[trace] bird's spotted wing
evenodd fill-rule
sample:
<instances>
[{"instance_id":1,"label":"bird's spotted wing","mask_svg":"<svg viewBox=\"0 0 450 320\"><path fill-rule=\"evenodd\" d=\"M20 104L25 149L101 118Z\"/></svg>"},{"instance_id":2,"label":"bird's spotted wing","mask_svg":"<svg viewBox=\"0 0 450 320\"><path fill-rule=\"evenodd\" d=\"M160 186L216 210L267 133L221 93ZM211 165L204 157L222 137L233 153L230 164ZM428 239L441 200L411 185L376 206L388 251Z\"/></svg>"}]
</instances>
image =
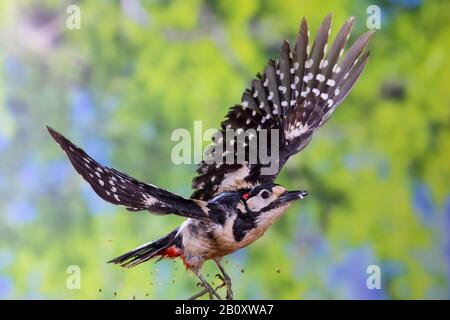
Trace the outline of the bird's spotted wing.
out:
<instances>
[{"instance_id":1,"label":"bird's spotted wing","mask_svg":"<svg viewBox=\"0 0 450 320\"><path fill-rule=\"evenodd\" d=\"M207 151L204 159L197 169L198 175L193 181L193 198L207 200L224 191L239 189L273 181L289 157L303 149L310 142L313 132L323 125L353 86L360 75L368 59L366 48L372 32L365 33L355 42L343 57L343 53L355 19L350 18L341 28L329 50L328 46L331 24L331 14L325 18L321 25L311 49L309 45L309 34L307 22L303 18L295 44L292 49L287 41L283 42L278 60L270 60L263 73L258 75L252 82L251 87L243 93L240 104L231 107L217 134L213 138L211 149ZM261 145L259 141L264 135L266 159L275 159L277 168L276 172L263 173L263 169L274 165L263 161L261 155ZM275 150L271 143L273 137L278 139ZM226 135L227 130L236 134ZM274 129L279 133L275 137ZM253 139L259 143L252 144Z\"/></svg>"},{"instance_id":2,"label":"bird's spotted wing","mask_svg":"<svg viewBox=\"0 0 450 320\"><path fill-rule=\"evenodd\" d=\"M182 216L208 220L209 212L206 202L199 200L194 200L186 199L177 195L154 186L143 183L125 174L114 169L103 166L97 162L66 138L48 126L50 134L66 153L70 161L76 170L101 198L111 203L124 206L131 211L139 211L146 210L160 214L174 214Z\"/></svg>"}]
</instances>

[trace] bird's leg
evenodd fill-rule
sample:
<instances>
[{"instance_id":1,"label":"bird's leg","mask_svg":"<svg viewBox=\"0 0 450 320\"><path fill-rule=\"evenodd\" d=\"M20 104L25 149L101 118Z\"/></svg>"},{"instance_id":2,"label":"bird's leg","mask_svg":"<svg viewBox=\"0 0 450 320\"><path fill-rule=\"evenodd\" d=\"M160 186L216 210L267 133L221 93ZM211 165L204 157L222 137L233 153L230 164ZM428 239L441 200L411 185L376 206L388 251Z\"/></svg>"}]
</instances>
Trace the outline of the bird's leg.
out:
<instances>
[{"instance_id":1,"label":"bird's leg","mask_svg":"<svg viewBox=\"0 0 450 320\"><path fill-rule=\"evenodd\" d=\"M213 300L215 296L218 300L222 300L220 296L217 293L209 284L206 280L201 274L200 272L196 272L197 277L199 278L204 289L190 298L189 300L194 300L200 297L206 293L208 293L211 300Z\"/></svg>"},{"instance_id":2,"label":"bird's leg","mask_svg":"<svg viewBox=\"0 0 450 320\"><path fill-rule=\"evenodd\" d=\"M233 295L231 278L228 275L222 265L221 265L219 260L215 260L215 262L220 270L222 274L222 276L218 275L221 280L223 281L227 288L226 299L229 300L233 300Z\"/></svg>"},{"instance_id":3,"label":"bird's leg","mask_svg":"<svg viewBox=\"0 0 450 320\"><path fill-rule=\"evenodd\" d=\"M205 289L204 289L190 298L188 299L190 300L194 300L202 296L207 293L209 292ZM223 283L218 286L214 289L216 291L221 288L225 286L226 285L224 281Z\"/></svg>"},{"instance_id":4,"label":"bird's leg","mask_svg":"<svg viewBox=\"0 0 450 320\"><path fill-rule=\"evenodd\" d=\"M208 291L205 289L202 290L196 294L189 298L189 300L195 300L200 297L207 293ZM211 300L211 295L210 298Z\"/></svg>"}]
</instances>

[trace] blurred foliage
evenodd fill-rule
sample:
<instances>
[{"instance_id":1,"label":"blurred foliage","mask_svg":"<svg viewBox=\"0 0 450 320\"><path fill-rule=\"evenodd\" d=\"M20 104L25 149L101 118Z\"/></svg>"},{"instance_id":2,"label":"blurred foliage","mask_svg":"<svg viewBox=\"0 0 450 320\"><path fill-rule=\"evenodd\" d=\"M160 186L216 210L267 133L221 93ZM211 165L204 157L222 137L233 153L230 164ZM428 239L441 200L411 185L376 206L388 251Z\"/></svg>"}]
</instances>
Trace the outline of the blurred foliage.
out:
<instances>
[{"instance_id":1,"label":"blurred foliage","mask_svg":"<svg viewBox=\"0 0 450 320\"><path fill-rule=\"evenodd\" d=\"M306 16L314 33L326 13L334 12L334 33L351 14L358 18L351 40L366 30L367 6L376 3L382 8L382 26L371 43L371 60L357 85L327 125L319 131L308 148L288 163L277 181L291 189L309 189L311 196L295 206L259 241L227 258L225 265L233 278L236 298L268 299L349 298L354 299L450 298L450 201L448 184L450 180L450 93L448 86L450 64L444 62L450 50L450 2L410 0L360 1L235 1L223 0L81 1L81 30L70 30L65 27L66 10L71 1L1 1L1 15L0 145L0 298L146 299L187 298L197 290L195 277L187 276L181 262L147 263L126 272L104 262L142 243L161 237L184 220L178 217L157 217L142 213L131 213L103 202L77 175L61 151L49 137L44 127L47 123L65 134L103 163L125 171L132 175L188 197L195 165L175 166L170 160L172 129L185 128L192 130L194 120L203 120L203 129L217 127L228 107L236 103L256 72L262 70L269 57L275 57L283 38L294 39L301 17ZM373 263L382 269L382 290L366 289L366 268ZM78 265L81 270L81 290L67 290L67 266ZM207 262L203 272L214 282L215 266Z\"/></svg>"}]
</instances>

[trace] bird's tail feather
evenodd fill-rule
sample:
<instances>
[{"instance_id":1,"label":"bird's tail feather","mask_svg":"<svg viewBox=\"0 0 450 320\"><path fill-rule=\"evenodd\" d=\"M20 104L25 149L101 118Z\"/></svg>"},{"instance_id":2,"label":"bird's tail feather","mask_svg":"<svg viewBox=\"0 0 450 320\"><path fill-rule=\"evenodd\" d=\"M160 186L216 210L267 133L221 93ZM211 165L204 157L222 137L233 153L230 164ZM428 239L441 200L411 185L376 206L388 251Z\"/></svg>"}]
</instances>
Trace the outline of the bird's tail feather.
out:
<instances>
[{"instance_id":1,"label":"bird's tail feather","mask_svg":"<svg viewBox=\"0 0 450 320\"><path fill-rule=\"evenodd\" d=\"M178 228L169 234L162 238L140 246L108 262L109 263L119 264L121 267L130 268L135 266L159 255L167 248L174 244L176 242L177 236Z\"/></svg>"}]
</instances>

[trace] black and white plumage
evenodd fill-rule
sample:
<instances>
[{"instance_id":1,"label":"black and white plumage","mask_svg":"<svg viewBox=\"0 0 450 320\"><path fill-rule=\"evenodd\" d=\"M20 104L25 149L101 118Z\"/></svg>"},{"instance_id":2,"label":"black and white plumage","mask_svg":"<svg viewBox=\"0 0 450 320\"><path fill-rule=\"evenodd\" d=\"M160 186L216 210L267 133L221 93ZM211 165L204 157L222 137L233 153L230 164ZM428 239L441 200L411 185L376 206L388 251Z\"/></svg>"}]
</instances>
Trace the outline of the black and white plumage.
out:
<instances>
[{"instance_id":1,"label":"black and white plumage","mask_svg":"<svg viewBox=\"0 0 450 320\"><path fill-rule=\"evenodd\" d=\"M282 45L279 58L275 60L270 60L263 73L258 75L252 82L251 88L243 93L240 104L233 106L222 123L220 133L221 139L217 141L213 138L214 144L223 144L223 150L231 144L237 148L237 135L228 140L225 138L227 129L244 132L252 128L257 132L263 129L278 129L280 142L278 174L289 157L303 149L310 141L314 132L328 120L332 113L349 92L362 72L369 56L365 49L373 32L370 31L364 34L354 43L345 56L341 59L355 19L351 17L342 27L329 51L327 43L331 28L331 15L328 15L321 25L311 50L309 50L309 33L306 19L302 20L296 42L292 49L286 40ZM241 186L252 186L275 181L277 174L261 175L261 168L265 166L261 163L251 164L226 164L224 159L221 165L216 164L210 165L203 161L197 169L198 175L193 182L194 193L191 197L206 200L226 190L232 190ZM250 147L249 138L245 138L245 152L248 157ZM225 159L226 153L218 157Z\"/></svg>"},{"instance_id":2,"label":"black and white plumage","mask_svg":"<svg viewBox=\"0 0 450 320\"><path fill-rule=\"evenodd\" d=\"M159 214L175 214L188 218L181 226L162 238L143 245L110 261L125 267L132 267L152 258L181 258L188 269L195 271L205 289L200 294L208 293L211 298L220 296L201 275L200 269L206 259L214 260L222 273L221 278L227 288L227 299L232 298L231 281L220 263L223 257L257 240L277 219L281 217L292 202L303 198L308 194L304 191L289 191L273 182L288 158L308 146L314 132L326 122L351 89L363 70L369 55L366 48L373 32L366 32L353 44L344 56L343 53L355 19L350 18L341 28L328 51L328 43L331 27L331 14L323 20L311 49L307 22L303 18L295 45L291 48L287 41L283 42L278 60L270 60L263 72L252 81L250 88L243 93L240 104L231 107L218 133L213 138L213 148L206 152L204 160L197 169L198 175L193 181L193 194L187 199L152 185L143 183L119 171L101 165L67 139L53 129L48 128L51 135L66 153L75 169L91 186L100 197L111 203L124 206L131 211L148 211ZM269 140L276 133L278 150L271 150L272 146L267 144L268 154L278 153L277 170L269 174L262 174L267 165L258 155L255 161L249 161L256 150L251 140L258 139L264 130L268 130ZM226 136L231 129L235 134Z\"/></svg>"},{"instance_id":3,"label":"black and white plumage","mask_svg":"<svg viewBox=\"0 0 450 320\"><path fill-rule=\"evenodd\" d=\"M152 185L146 184L114 169L103 166L93 159L82 150L52 128L48 127L50 134L66 153L70 161L76 170L91 186L96 193L103 199L113 204L125 206L128 211L139 211L146 210L158 214L172 214L199 219L208 219L208 212L207 203L201 200L187 199Z\"/></svg>"}]
</instances>

